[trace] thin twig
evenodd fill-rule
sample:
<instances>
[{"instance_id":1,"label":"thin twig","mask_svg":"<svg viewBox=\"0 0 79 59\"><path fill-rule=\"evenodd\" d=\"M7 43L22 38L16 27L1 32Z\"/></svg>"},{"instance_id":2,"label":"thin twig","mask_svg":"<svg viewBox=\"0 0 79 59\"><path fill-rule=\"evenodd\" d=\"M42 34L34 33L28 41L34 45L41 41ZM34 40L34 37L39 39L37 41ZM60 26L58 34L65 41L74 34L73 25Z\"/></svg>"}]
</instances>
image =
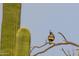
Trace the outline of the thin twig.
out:
<instances>
[{"instance_id":1,"label":"thin twig","mask_svg":"<svg viewBox=\"0 0 79 59\"><path fill-rule=\"evenodd\" d=\"M43 53L56 46L65 45L69 45L69 44L74 46L79 47L79 45L75 43L67 41L68 42L61 43L63 42L54 44L53 45L40 52L38 52L32 56L35 56Z\"/></svg>"},{"instance_id":2,"label":"thin twig","mask_svg":"<svg viewBox=\"0 0 79 59\"><path fill-rule=\"evenodd\" d=\"M62 48L63 53L67 56L68 56L68 55L64 49Z\"/></svg>"},{"instance_id":3,"label":"thin twig","mask_svg":"<svg viewBox=\"0 0 79 59\"><path fill-rule=\"evenodd\" d=\"M36 48L40 48L48 44L49 43L46 43L40 46L34 46L32 49L32 50Z\"/></svg>"},{"instance_id":4,"label":"thin twig","mask_svg":"<svg viewBox=\"0 0 79 59\"><path fill-rule=\"evenodd\" d=\"M60 32L58 32L64 39L67 43L67 40L65 36Z\"/></svg>"},{"instance_id":5,"label":"thin twig","mask_svg":"<svg viewBox=\"0 0 79 59\"><path fill-rule=\"evenodd\" d=\"M79 57L79 48L75 50L77 50L77 54Z\"/></svg>"},{"instance_id":6,"label":"thin twig","mask_svg":"<svg viewBox=\"0 0 79 59\"><path fill-rule=\"evenodd\" d=\"M75 56L74 50L72 50L72 55Z\"/></svg>"},{"instance_id":7,"label":"thin twig","mask_svg":"<svg viewBox=\"0 0 79 59\"><path fill-rule=\"evenodd\" d=\"M67 51L69 56L72 56L69 50Z\"/></svg>"},{"instance_id":8,"label":"thin twig","mask_svg":"<svg viewBox=\"0 0 79 59\"><path fill-rule=\"evenodd\" d=\"M45 42L43 45L39 46L35 46L31 49L30 53L36 48L41 48L47 45L48 43L49 45L49 42Z\"/></svg>"}]
</instances>

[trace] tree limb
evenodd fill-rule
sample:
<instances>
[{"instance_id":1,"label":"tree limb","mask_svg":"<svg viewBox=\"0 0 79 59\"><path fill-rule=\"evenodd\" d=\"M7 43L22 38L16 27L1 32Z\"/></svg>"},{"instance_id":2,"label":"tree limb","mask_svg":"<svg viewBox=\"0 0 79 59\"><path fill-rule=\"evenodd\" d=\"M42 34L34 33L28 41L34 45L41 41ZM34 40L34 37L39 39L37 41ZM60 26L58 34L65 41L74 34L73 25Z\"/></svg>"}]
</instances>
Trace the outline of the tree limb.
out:
<instances>
[{"instance_id":1,"label":"tree limb","mask_svg":"<svg viewBox=\"0 0 79 59\"><path fill-rule=\"evenodd\" d=\"M60 32L57 32L64 38L65 42L63 42L51 44L51 46L40 52L38 52L32 56L35 56L43 53L56 46L65 45L72 45L78 47L79 47L79 45L75 43L71 42L68 41L64 35ZM44 43L44 45L39 47L37 46L36 46L32 49L36 48L39 48L44 46L48 44L47 42L45 45ZM65 52L64 49L63 51Z\"/></svg>"},{"instance_id":2,"label":"tree limb","mask_svg":"<svg viewBox=\"0 0 79 59\"><path fill-rule=\"evenodd\" d=\"M44 50L33 55L34 56L38 55L43 53L56 46L65 45L72 45L78 47L79 47L79 45L75 43L67 41L68 42L61 43L63 42L59 43L56 43L52 45Z\"/></svg>"}]
</instances>

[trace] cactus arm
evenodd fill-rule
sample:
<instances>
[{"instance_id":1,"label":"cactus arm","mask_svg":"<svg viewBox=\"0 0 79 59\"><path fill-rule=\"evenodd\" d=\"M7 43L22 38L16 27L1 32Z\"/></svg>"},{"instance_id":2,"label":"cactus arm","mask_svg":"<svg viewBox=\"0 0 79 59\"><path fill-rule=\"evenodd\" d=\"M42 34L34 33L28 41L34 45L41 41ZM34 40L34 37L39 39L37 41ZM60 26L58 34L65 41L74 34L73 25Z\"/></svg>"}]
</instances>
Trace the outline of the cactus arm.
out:
<instances>
[{"instance_id":1,"label":"cactus arm","mask_svg":"<svg viewBox=\"0 0 79 59\"><path fill-rule=\"evenodd\" d=\"M16 56L29 56L30 54L30 45L31 39L30 41L31 38L29 30L25 28L22 28L18 30L16 37L16 49L15 47L16 51L16 53L15 51Z\"/></svg>"}]
</instances>

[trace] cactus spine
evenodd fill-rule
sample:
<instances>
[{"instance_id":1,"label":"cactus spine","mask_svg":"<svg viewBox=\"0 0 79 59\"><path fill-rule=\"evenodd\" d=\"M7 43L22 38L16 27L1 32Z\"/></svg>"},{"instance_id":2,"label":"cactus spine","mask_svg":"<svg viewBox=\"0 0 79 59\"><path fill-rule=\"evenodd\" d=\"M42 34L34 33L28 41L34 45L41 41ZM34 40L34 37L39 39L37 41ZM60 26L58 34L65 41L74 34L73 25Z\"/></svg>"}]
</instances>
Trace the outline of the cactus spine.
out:
<instances>
[{"instance_id":1,"label":"cactus spine","mask_svg":"<svg viewBox=\"0 0 79 59\"><path fill-rule=\"evenodd\" d=\"M20 27L20 22L21 8L21 4L19 3L4 3L3 6L3 18L2 22L1 35L1 48L2 50L7 52L8 54L5 55L10 55L8 56L13 55L14 55L14 51L15 53L14 48L16 44L15 45L16 39L16 33L17 31Z\"/></svg>"},{"instance_id":2,"label":"cactus spine","mask_svg":"<svg viewBox=\"0 0 79 59\"><path fill-rule=\"evenodd\" d=\"M16 55L17 56L29 56L30 54L30 39L31 39L29 30L25 28L22 28L18 30L16 37L16 49L15 47L16 51L15 53Z\"/></svg>"}]
</instances>

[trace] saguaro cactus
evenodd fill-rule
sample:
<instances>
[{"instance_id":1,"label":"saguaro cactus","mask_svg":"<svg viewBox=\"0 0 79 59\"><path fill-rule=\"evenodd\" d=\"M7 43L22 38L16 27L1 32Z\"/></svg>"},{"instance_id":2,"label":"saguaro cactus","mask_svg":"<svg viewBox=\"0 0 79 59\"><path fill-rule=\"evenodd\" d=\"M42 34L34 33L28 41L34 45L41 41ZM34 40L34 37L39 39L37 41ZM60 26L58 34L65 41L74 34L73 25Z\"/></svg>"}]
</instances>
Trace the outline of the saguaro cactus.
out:
<instances>
[{"instance_id":1,"label":"saguaro cactus","mask_svg":"<svg viewBox=\"0 0 79 59\"><path fill-rule=\"evenodd\" d=\"M16 41L15 54L17 56L29 56L30 54L30 40L31 38L29 30L25 28L22 28L18 30L16 37Z\"/></svg>"},{"instance_id":2,"label":"saguaro cactus","mask_svg":"<svg viewBox=\"0 0 79 59\"><path fill-rule=\"evenodd\" d=\"M21 8L21 4L19 3L4 3L3 6L3 18L2 22L1 35L1 48L2 50L7 52L8 54L6 55L14 55L14 51L15 53L14 49L15 50L14 48L16 44L15 45L16 41L16 33L17 31L20 27L20 22Z\"/></svg>"}]
</instances>

